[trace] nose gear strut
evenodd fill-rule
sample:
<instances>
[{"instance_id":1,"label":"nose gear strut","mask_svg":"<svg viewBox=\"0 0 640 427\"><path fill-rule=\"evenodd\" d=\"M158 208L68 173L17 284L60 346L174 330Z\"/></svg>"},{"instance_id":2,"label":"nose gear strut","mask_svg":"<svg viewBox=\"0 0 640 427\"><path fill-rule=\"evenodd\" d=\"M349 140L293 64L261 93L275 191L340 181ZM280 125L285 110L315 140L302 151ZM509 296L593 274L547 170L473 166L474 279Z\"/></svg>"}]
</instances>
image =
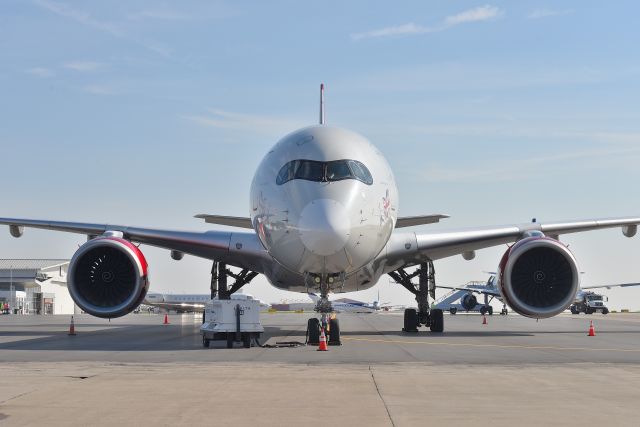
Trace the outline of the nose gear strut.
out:
<instances>
[{"instance_id":1,"label":"nose gear strut","mask_svg":"<svg viewBox=\"0 0 640 427\"><path fill-rule=\"evenodd\" d=\"M428 326L432 332L443 332L443 313L441 309L431 309L429 303L429 297L435 301L435 269L431 260L429 260L425 263L421 263L418 269L411 273L407 273L404 268L399 269L388 274L395 282L401 285L414 294L418 306L417 310L412 308L405 310L404 317L404 326L403 330L407 332L417 332L417 328L421 325ZM418 277L418 284L413 283L414 277Z\"/></svg>"}]
</instances>

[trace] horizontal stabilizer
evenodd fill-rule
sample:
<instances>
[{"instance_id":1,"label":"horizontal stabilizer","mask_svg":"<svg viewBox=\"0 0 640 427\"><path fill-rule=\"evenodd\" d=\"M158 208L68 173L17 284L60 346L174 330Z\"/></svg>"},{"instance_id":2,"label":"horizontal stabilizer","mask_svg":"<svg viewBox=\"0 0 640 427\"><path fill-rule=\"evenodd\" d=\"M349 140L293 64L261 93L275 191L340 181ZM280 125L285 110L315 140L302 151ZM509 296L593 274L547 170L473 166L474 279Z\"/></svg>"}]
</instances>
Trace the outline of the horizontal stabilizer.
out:
<instances>
[{"instance_id":1,"label":"horizontal stabilizer","mask_svg":"<svg viewBox=\"0 0 640 427\"><path fill-rule=\"evenodd\" d=\"M222 225L242 228L246 228L250 229L254 227L252 227L251 219L246 217L224 216L219 215L197 214L194 218L204 219L206 223Z\"/></svg>"},{"instance_id":2,"label":"horizontal stabilizer","mask_svg":"<svg viewBox=\"0 0 640 427\"><path fill-rule=\"evenodd\" d=\"M400 228L421 225L427 224L438 223L442 219L449 218L449 215L439 214L432 215L415 216L405 217L398 217L396 224L396 228Z\"/></svg>"}]
</instances>

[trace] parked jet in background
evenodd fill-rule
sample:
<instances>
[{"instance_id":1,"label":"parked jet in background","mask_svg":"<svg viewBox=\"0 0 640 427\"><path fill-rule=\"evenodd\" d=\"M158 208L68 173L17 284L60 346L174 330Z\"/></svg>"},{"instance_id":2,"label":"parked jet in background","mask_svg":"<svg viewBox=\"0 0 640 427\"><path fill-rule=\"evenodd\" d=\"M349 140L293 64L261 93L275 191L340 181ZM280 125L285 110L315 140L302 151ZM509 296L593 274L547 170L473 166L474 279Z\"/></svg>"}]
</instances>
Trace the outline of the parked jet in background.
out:
<instances>
[{"instance_id":1,"label":"parked jet in background","mask_svg":"<svg viewBox=\"0 0 640 427\"><path fill-rule=\"evenodd\" d=\"M148 293L143 301L143 304L168 310L174 310L178 312L203 312L206 303L211 300L211 294L179 294L157 293ZM229 299L238 300L256 299L250 295L239 292L231 295ZM269 304L259 301L261 310L266 310L270 308Z\"/></svg>"},{"instance_id":2,"label":"parked jet in background","mask_svg":"<svg viewBox=\"0 0 640 427\"><path fill-rule=\"evenodd\" d=\"M439 285L438 288L449 289L463 294L455 296L455 300L459 300L459 304L452 304L453 299L443 297L436 307L443 310L447 310L454 314L460 309L466 311L478 311L482 314L493 314L493 309L490 305L491 301L496 298L504 305L501 314L507 314L507 306L496 284L496 273L489 273L490 276L486 283L475 281L459 287L455 287ZM605 288L610 289L618 287L629 287L640 286L640 283L626 283L624 284L616 284L604 285L581 287L577 293L575 298L574 303L582 302L587 294L593 294L588 290ZM474 294L484 295L484 303L480 303Z\"/></svg>"}]
</instances>

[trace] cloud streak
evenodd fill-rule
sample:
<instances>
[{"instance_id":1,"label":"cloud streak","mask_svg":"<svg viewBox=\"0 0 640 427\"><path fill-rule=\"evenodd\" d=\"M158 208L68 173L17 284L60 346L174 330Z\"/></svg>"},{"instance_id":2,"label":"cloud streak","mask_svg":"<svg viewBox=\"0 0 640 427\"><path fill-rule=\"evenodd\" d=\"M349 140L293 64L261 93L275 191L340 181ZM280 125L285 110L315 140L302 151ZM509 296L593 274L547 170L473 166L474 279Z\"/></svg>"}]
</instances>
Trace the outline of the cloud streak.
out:
<instances>
[{"instance_id":1,"label":"cloud streak","mask_svg":"<svg viewBox=\"0 0 640 427\"><path fill-rule=\"evenodd\" d=\"M209 115L192 115L182 116L186 119L203 126L221 129L225 129L249 131L259 133L274 133L281 134L292 129L301 127L301 124L291 120L268 116L251 115L226 111L218 109L208 109Z\"/></svg>"},{"instance_id":2,"label":"cloud streak","mask_svg":"<svg viewBox=\"0 0 640 427\"><path fill-rule=\"evenodd\" d=\"M111 95L115 94L115 91L111 87L103 85L93 84L95 85L91 85L85 86L81 89L85 92L94 95L100 95L102 96L107 95Z\"/></svg>"},{"instance_id":3,"label":"cloud streak","mask_svg":"<svg viewBox=\"0 0 640 427\"><path fill-rule=\"evenodd\" d=\"M94 71L104 66L104 64L98 62L88 61L72 61L64 64L65 68L80 72L87 72Z\"/></svg>"},{"instance_id":4,"label":"cloud streak","mask_svg":"<svg viewBox=\"0 0 640 427\"><path fill-rule=\"evenodd\" d=\"M415 35L440 32L462 24L492 20L503 15L503 11L497 7L489 5L486 5L475 8L469 9L454 15L449 16L434 26L424 26L413 23L409 23L396 26L392 26L366 32L356 33L351 34L352 40L356 41L371 38L379 38L397 36Z\"/></svg>"},{"instance_id":5,"label":"cloud streak","mask_svg":"<svg viewBox=\"0 0 640 427\"><path fill-rule=\"evenodd\" d=\"M55 75L54 71L50 69L42 67L36 67L25 70L25 72L31 75L41 78L46 78L51 77Z\"/></svg>"},{"instance_id":6,"label":"cloud streak","mask_svg":"<svg viewBox=\"0 0 640 427\"><path fill-rule=\"evenodd\" d=\"M620 167L619 162L636 163L632 160L640 157L640 148L634 147L615 148L594 149L561 153L537 157L515 159L510 162L500 162L489 166L469 167L462 169L435 167L428 168L419 174L421 179L434 183L467 183L490 182L509 182L515 180L524 180L556 173L565 174L572 167L578 167L582 170L610 167L604 164L606 159L616 163Z\"/></svg>"},{"instance_id":7,"label":"cloud streak","mask_svg":"<svg viewBox=\"0 0 640 427\"><path fill-rule=\"evenodd\" d=\"M568 9L566 10L562 10L540 9L534 9L527 17L530 19L538 19L557 16L567 15L573 13L573 10Z\"/></svg>"},{"instance_id":8,"label":"cloud streak","mask_svg":"<svg viewBox=\"0 0 640 427\"><path fill-rule=\"evenodd\" d=\"M60 16L67 18L93 29L109 34L114 37L130 41L142 47L165 57L169 57L171 53L167 47L157 42L131 35L120 26L114 23L102 21L94 18L90 13L76 9L69 5L64 3L47 0L36 0L35 3L45 9Z\"/></svg>"}]
</instances>

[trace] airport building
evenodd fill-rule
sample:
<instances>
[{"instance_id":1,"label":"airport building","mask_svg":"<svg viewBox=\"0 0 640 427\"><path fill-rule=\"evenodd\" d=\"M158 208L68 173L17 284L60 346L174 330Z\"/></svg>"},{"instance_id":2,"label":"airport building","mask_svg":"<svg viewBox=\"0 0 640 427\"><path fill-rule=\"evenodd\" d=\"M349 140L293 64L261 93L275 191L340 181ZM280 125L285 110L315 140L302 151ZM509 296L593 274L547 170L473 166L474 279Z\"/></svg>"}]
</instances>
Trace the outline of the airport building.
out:
<instances>
[{"instance_id":1,"label":"airport building","mask_svg":"<svg viewBox=\"0 0 640 427\"><path fill-rule=\"evenodd\" d=\"M80 312L68 293L66 280L69 260L63 259L0 259L0 309L3 314L74 314Z\"/></svg>"}]
</instances>

